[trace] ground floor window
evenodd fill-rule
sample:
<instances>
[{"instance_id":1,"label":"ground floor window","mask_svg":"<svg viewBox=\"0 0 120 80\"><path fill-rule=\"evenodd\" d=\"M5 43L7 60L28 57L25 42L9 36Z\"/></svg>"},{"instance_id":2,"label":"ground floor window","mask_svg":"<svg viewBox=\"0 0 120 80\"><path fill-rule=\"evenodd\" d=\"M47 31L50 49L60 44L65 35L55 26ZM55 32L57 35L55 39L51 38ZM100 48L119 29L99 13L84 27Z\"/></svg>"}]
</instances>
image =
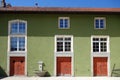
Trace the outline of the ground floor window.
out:
<instances>
[{"instance_id":1,"label":"ground floor window","mask_svg":"<svg viewBox=\"0 0 120 80\"><path fill-rule=\"evenodd\" d=\"M104 53L109 52L109 37L107 36L92 36L92 42L91 40L92 44L91 50L92 49L91 51L94 53Z\"/></svg>"},{"instance_id":2,"label":"ground floor window","mask_svg":"<svg viewBox=\"0 0 120 80\"><path fill-rule=\"evenodd\" d=\"M72 45L73 41L72 36L68 36L60 35L58 36L56 36L55 39L55 45L56 43L55 48L55 52L64 52L62 53L67 52L72 52L73 50L73 46Z\"/></svg>"}]
</instances>

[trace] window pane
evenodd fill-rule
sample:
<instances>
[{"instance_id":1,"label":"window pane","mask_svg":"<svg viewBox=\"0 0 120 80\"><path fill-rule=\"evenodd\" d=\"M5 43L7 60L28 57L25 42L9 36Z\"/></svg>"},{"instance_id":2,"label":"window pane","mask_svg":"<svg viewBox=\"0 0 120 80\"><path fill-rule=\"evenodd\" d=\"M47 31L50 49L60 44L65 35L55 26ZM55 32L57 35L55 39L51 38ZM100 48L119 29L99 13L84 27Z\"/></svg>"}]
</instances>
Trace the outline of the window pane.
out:
<instances>
[{"instance_id":1,"label":"window pane","mask_svg":"<svg viewBox=\"0 0 120 80\"><path fill-rule=\"evenodd\" d=\"M21 22L19 24L19 33L25 34L25 23Z\"/></svg>"},{"instance_id":2,"label":"window pane","mask_svg":"<svg viewBox=\"0 0 120 80\"><path fill-rule=\"evenodd\" d=\"M101 38L100 41L107 41L107 38Z\"/></svg>"},{"instance_id":3,"label":"window pane","mask_svg":"<svg viewBox=\"0 0 120 80\"><path fill-rule=\"evenodd\" d=\"M106 52L107 50L107 46L106 42L101 42L100 47L101 45L101 52Z\"/></svg>"},{"instance_id":4,"label":"window pane","mask_svg":"<svg viewBox=\"0 0 120 80\"><path fill-rule=\"evenodd\" d=\"M100 28L104 28L104 21L102 20L100 20Z\"/></svg>"},{"instance_id":5,"label":"window pane","mask_svg":"<svg viewBox=\"0 0 120 80\"><path fill-rule=\"evenodd\" d=\"M93 52L99 52L99 42L93 42Z\"/></svg>"},{"instance_id":6,"label":"window pane","mask_svg":"<svg viewBox=\"0 0 120 80\"><path fill-rule=\"evenodd\" d=\"M95 20L95 27L98 28L99 28L99 20L97 20L99 19Z\"/></svg>"},{"instance_id":7,"label":"window pane","mask_svg":"<svg viewBox=\"0 0 120 80\"><path fill-rule=\"evenodd\" d=\"M18 23L16 22L17 23L12 23L10 29L10 34L13 34L18 33Z\"/></svg>"},{"instance_id":8,"label":"window pane","mask_svg":"<svg viewBox=\"0 0 120 80\"><path fill-rule=\"evenodd\" d=\"M65 27L63 25L63 19L60 19L60 28L61 28Z\"/></svg>"},{"instance_id":9,"label":"window pane","mask_svg":"<svg viewBox=\"0 0 120 80\"><path fill-rule=\"evenodd\" d=\"M65 26L63 27L68 28L68 19L65 19L64 22L65 22Z\"/></svg>"},{"instance_id":10,"label":"window pane","mask_svg":"<svg viewBox=\"0 0 120 80\"><path fill-rule=\"evenodd\" d=\"M19 40L19 51L25 51L25 37L20 37Z\"/></svg>"},{"instance_id":11,"label":"window pane","mask_svg":"<svg viewBox=\"0 0 120 80\"><path fill-rule=\"evenodd\" d=\"M104 19L102 19L101 18L100 23L104 23Z\"/></svg>"},{"instance_id":12,"label":"window pane","mask_svg":"<svg viewBox=\"0 0 120 80\"><path fill-rule=\"evenodd\" d=\"M99 19L97 19L96 18L95 23L99 23Z\"/></svg>"},{"instance_id":13,"label":"window pane","mask_svg":"<svg viewBox=\"0 0 120 80\"><path fill-rule=\"evenodd\" d=\"M93 38L93 41L99 41L99 38Z\"/></svg>"},{"instance_id":14,"label":"window pane","mask_svg":"<svg viewBox=\"0 0 120 80\"><path fill-rule=\"evenodd\" d=\"M69 37L64 39L66 40L64 41L71 41L71 38Z\"/></svg>"},{"instance_id":15,"label":"window pane","mask_svg":"<svg viewBox=\"0 0 120 80\"><path fill-rule=\"evenodd\" d=\"M17 51L17 37L11 37L10 40L11 38L10 43L10 51Z\"/></svg>"},{"instance_id":16,"label":"window pane","mask_svg":"<svg viewBox=\"0 0 120 80\"><path fill-rule=\"evenodd\" d=\"M57 38L57 41L63 41L63 40L62 36L61 38Z\"/></svg>"},{"instance_id":17,"label":"window pane","mask_svg":"<svg viewBox=\"0 0 120 80\"><path fill-rule=\"evenodd\" d=\"M65 42L65 51L71 51L71 42Z\"/></svg>"},{"instance_id":18,"label":"window pane","mask_svg":"<svg viewBox=\"0 0 120 80\"><path fill-rule=\"evenodd\" d=\"M57 52L59 52L63 51L63 42L57 42Z\"/></svg>"}]
</instances>

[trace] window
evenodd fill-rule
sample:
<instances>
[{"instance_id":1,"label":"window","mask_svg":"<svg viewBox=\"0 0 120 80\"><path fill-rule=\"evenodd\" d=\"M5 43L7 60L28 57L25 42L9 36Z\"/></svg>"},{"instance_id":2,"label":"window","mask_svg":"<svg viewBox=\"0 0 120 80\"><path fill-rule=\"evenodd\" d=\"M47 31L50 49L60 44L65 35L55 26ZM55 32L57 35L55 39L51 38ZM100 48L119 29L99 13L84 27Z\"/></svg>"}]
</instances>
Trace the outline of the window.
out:
<instances>
[{"instance_id":1,"label":"window","mask_svg":"<svg viewBox=\"0 0 120 80\"><path fill-rule=\"evenodd\" d=\"M25 37L11 37L10 41L11 39L10 43L11 43L10 47L10 51L25 51Z\"/></svg>"},{"instance_id":2,"label":"window","mask_svg":"<svg viewBox=\"0 0 120 80\"><path fill-rule=\"evenodd\" d=\"M59 36L57 37L56 38L56 52L72 52L72 37L70 36L65 36L61 37L63 36Z\"/></svg>"},{"instance_id":3,"label":"window","mask_svg":"<svg viewBox=\"0 0 120 80\"><path fill-rule=\"evenodd\" d=\"M93 37L92 40L92 52L108 52L108 37Z\"/></svg>"},{"instance_id":4,"label":"window","mask_svg":"<svg viewBox=\"0 0 120 80\"><path fill-rule=\"evenodd\" d=\"M26 30L26 26L25 22L15 21L17 22L12 22L10 26L10 34L25 34Z\"/></svg>"},{"instance_id":5,"label":"window","mask_svg":"<svg viewBox=\"0 0 120 80\"><path fill-rule=\"evenodd\" d=\"M67 29L71 26L69 24L70 20L69 22L69 17L59 17L59 25L58 25L60 29Z\"/></svg>"},{"instance_id":6,"label":"window","mask_svg":"<svg viewBox=\"0 0 120 80\"><path fill-rule=\"evenodd\" d=\"M103 17L99 18L95 18L94 23L95 30L96 29L105 29L106 25L105 27L106 23L105 18L101 18Z\"/></svg>"},{"instance_id":7,"label":"window","mask_svg":"<svg viewBox=\"0 0 120 80\"><path fill-rule=\"evenodd\" d=\"M9 21L9 35L10 39L9 37L10 41L9 39L10 45L9 43L10 48L9 46L9 51L13 52L11 51L18 51L16 52L21 51L26 51L26 41L27 27L27 22L26 21L18 20L11 20L13 21Z\"/></svg>"}]
</instances>

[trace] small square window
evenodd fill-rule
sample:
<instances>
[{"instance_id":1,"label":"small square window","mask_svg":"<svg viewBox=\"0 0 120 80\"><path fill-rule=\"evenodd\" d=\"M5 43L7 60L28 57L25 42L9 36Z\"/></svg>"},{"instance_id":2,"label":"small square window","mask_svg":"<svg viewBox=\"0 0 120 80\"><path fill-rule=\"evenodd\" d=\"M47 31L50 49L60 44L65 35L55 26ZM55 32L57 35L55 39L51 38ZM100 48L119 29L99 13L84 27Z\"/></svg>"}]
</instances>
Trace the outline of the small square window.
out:
<instances>
[{"instance_id":1,"label":"small square window","mask_svg":"<svg viewBox=\"0 0 120 80\"><path fill-rule=\"evenodd\" d=\"M61 29L68 29L70 27L69 22L70 24L69 17L59 17L58 23L59 25L57 26Z\"/></svg>"},{"instance_id":2,"label":"small square window","mask_svg":"<svg viewBox=\"0 0 120 80\"><path fill-rule=\"evenodd\" d=\"M95 18L94 23L95 30L96 29L105 29L106 27L105 23L106 24L105 18L101 17L102 18Z\"/></svg>"}]
</instances>

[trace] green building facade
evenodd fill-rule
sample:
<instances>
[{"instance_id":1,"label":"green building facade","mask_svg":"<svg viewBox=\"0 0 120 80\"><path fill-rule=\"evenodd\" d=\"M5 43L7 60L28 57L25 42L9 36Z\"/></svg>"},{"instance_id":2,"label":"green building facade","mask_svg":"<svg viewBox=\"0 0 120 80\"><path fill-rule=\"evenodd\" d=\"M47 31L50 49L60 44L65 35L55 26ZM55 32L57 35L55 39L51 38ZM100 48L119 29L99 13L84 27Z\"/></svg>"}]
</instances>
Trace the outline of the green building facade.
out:
<instances>
[{"instance_id":1,"label":"green building facade","mask_svg":"<svg viewBox=\"0 0 120 80\"><path fill-rule=\"evenodd\" d=\"M67 8L69 9L63 8L52 8L54 9L48 8L25 8L17 7L15 8L11 7L9 8L0 8L0 74L1 76L5 76L22 75L32 76L36 75L34 70L40 70L39 66L41 66L39 62L43 62L42 65L43 65L42 69L43 71L47 71L46 76L119 76L120 70L119 72L120 66L120 46L119 48L120 42L120 9L116 10L109 9L108 11L103 8L102 10L96 8L96 11L93 10L95 9L89 8L91 10L89 10L85 8ZM25 50L20 50L20 48L17 52L15 49L11 50L11 44L15 45L19 47L22 42L20 43L20 38L16 38L19 39L15 44L14 43L14 39L12 44L12 39L11 37L22 37L21 36L25 38L25 42L23 41L23 45L25 43ZM17 22L19 26L17 27L20 27L20 22L25 22L26 30L25 34L14 34L15 26L14 22ZM13 23L13 27L11 27L12 25L12 21ZM19 66L22 65L20 69ZM12 33L13 30L13 35Z\"/></svg>"}]
</instances>

